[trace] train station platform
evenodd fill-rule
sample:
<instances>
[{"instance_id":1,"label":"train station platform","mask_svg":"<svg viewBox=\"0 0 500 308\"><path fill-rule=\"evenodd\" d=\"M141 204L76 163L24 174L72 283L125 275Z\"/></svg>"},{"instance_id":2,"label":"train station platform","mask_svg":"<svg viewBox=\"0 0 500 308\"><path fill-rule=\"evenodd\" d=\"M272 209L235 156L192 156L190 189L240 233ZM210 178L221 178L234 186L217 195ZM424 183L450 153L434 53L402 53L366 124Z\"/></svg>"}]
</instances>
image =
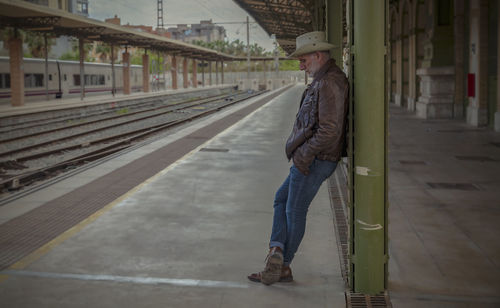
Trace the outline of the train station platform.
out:
<instances>
[{"instance_id":1,"label":"train station platform","mask_svg":"<svg viewBox=\"0 0 500 308\"><path fill-rule=\"evenodd\" d=\"M46 214L55 208L40 210L57 202L86 205L88 199L95 198L99 202L99 185L109 185L108 191L124 185L147 168L162 164L162 159L183 146L180 141L204 141L187 154L136 186L92 215L1 273L0 298L11 307L247 307L341 307L345 305L344 288L336 246L328 190L325 184L311 206L305 238L292 266L296 282L266 286L248 281L247 274L263 269L271 229L274 193L286 176L290 165L284 155L283 146L294 119L303 86L295 86L212 138L208 136L215 121L243 114L251 102L224 111L144 147L90 169L17 201L16 207L9 204L0 207L0 216L4 226L39 210ZM170 145L175 147L157 156L153 156L135 171L114 179L117 184L103 182L108 175L126 168ZM83 194L80 199L65 197L79 192Z\"/></svg>"},{"instance_id":2,"label":"train station platform","mask_svg":"<svg viewBox=\"0 0 500 308\"><path fill-rule=\"evenodd\" d=\"M500 307L500 135L489 128L472 127L460 120L424 120L399 107L391 106L389 122L389 253L389 292L393 306L406 308L429 307L435 308Z\"/></svg>"},{"instance_id":3,"label":"train station platform","mask_svg":"<svg viewBox=\"0 0 500 308\"><path fill-rule=\"evenodd\" d=\"M283 146L291 128L303 86L298 84L263 106L250 109L259 99L255 99L194 123L150 144L95 166L28 196L0 207L0 242L8 227L24 220L34 229L59 206L70 216L81 221L58 236L37 250L0 273L0 300L12 307L117 307L345 307L344 282L342 278L328 189L323 185L309 211L306 235L292 266L295 283L278 283L268 287L247 281L246 274L262 269L272 220L272 202L275 191L287 174L289 166L283 152ZM389 123L389 293L393 307L459 307L498 307L500 303L500 177L500 135L487 128L475 128L457 120L422 120L401 108L391 105ZM88 217L83 215L84 209L98 202L106 204ZM59 217L48 227L52 230L67 220ZM141 177L144 170L154 170L153 175ZM213 127L231 118L232 124ZM180 150L188 145L193 148L184 154ZM40 240L46 235L32 231ZM122 193L110 193L121 188Z\"/></svg>"}]
</instances>

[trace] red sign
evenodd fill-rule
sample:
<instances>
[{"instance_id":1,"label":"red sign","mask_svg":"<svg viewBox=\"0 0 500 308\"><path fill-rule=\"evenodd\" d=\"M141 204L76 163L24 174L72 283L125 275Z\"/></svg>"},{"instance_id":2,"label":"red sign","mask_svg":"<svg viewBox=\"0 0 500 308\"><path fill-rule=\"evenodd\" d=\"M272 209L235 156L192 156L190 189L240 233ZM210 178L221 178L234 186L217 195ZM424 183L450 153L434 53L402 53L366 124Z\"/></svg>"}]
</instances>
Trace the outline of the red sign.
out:
<instances>
[{"instance_id":1,"label":"red sign","mask_svg":"<svg viewBox=\"0 0 500 308\"><path fill-rule=\"evenodd\" d=\"M475 74L470 73L468 74L467 83L467 93L468 97L475 97Z\"/></svg>"}]
</instances>

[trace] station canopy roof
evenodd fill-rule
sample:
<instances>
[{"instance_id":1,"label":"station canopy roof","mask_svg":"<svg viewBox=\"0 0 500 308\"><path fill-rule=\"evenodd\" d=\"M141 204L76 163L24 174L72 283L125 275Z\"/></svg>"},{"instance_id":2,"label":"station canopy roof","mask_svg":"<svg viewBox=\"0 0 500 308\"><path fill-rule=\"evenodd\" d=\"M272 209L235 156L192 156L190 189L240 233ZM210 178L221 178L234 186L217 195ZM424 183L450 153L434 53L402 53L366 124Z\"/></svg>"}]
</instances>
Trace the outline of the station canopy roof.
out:
<instances>
[{"instance_id":1,"label":"station canopy roof","mask_svg":"<svg viewBox=\"0 0 500 308\"><path fill-rule=\"evenodd\" d=\"M295 50L295 41L296 37L307 32L313 31L312 21L313 17L310 9L314 7L314 0L232 0L235 2L252 16L264 29L270 35L275 34L278 44L289 54Z\"/></svg>"},{"instance_id":2,"label":"station canopy roof","mask_svg":"<svg viewBox=\"0 0 500 308\"><path fill-rule=\"evenodd\" d=\"M58 36L62 35L73 36L84 39L88 41L100 41L125 46L131 46L150 49L177 55L201 60L214 61L245 61L246 57L228 55L214 50L157 35L139 31L113 24L100 21L69 13L65 11L32 4L24 1L14 0L0 0L0 28L13 27L30 31L34 31L52 33ZM252 56L251 60L272 60L272 58L266 57L253 58Z\"/></svg>"}]
</instances>

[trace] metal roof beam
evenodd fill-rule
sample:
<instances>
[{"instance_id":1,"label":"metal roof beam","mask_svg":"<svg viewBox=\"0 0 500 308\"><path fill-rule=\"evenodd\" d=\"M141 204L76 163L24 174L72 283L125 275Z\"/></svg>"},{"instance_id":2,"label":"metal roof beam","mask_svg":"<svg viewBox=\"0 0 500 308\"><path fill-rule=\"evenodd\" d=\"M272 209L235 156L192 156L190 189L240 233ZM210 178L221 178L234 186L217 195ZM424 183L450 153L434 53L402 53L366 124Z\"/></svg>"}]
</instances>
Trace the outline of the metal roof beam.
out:
<instances>
[{"instance_id":1,"label":"metal roof beam","mask_svg":"<svg viewBox=\"0 0 500 308\"><path fill-rule=\"evenodd\" d=\"M3 27L29 28L44 27L48 27L57 25L60 21L60 17L56 16L32 16L20 18L13 18L6 16L0 16L0 26Z\"/></svg>"}]
</instances>

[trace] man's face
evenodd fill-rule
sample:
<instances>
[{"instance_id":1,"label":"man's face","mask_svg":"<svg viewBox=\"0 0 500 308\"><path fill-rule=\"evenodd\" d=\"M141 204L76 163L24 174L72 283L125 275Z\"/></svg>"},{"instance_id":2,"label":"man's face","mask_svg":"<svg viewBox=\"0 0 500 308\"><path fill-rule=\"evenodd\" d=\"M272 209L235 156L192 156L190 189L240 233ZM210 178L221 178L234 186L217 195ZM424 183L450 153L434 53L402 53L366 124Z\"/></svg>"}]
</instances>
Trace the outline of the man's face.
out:
<instances>
[{"instance_id":1,"label":"man's face","mask_svg":"<svg viewBox=\"0 0 500 308\"><path fill-rule=\"evenodd\" d=\"M302 55L298 57L299 61L299 66L300 70L304 70L308 75L312 76L318 71L320 67L319 62L319 54L318 52L315 52L303 55Z\"/></svg>"}]
</instances>

